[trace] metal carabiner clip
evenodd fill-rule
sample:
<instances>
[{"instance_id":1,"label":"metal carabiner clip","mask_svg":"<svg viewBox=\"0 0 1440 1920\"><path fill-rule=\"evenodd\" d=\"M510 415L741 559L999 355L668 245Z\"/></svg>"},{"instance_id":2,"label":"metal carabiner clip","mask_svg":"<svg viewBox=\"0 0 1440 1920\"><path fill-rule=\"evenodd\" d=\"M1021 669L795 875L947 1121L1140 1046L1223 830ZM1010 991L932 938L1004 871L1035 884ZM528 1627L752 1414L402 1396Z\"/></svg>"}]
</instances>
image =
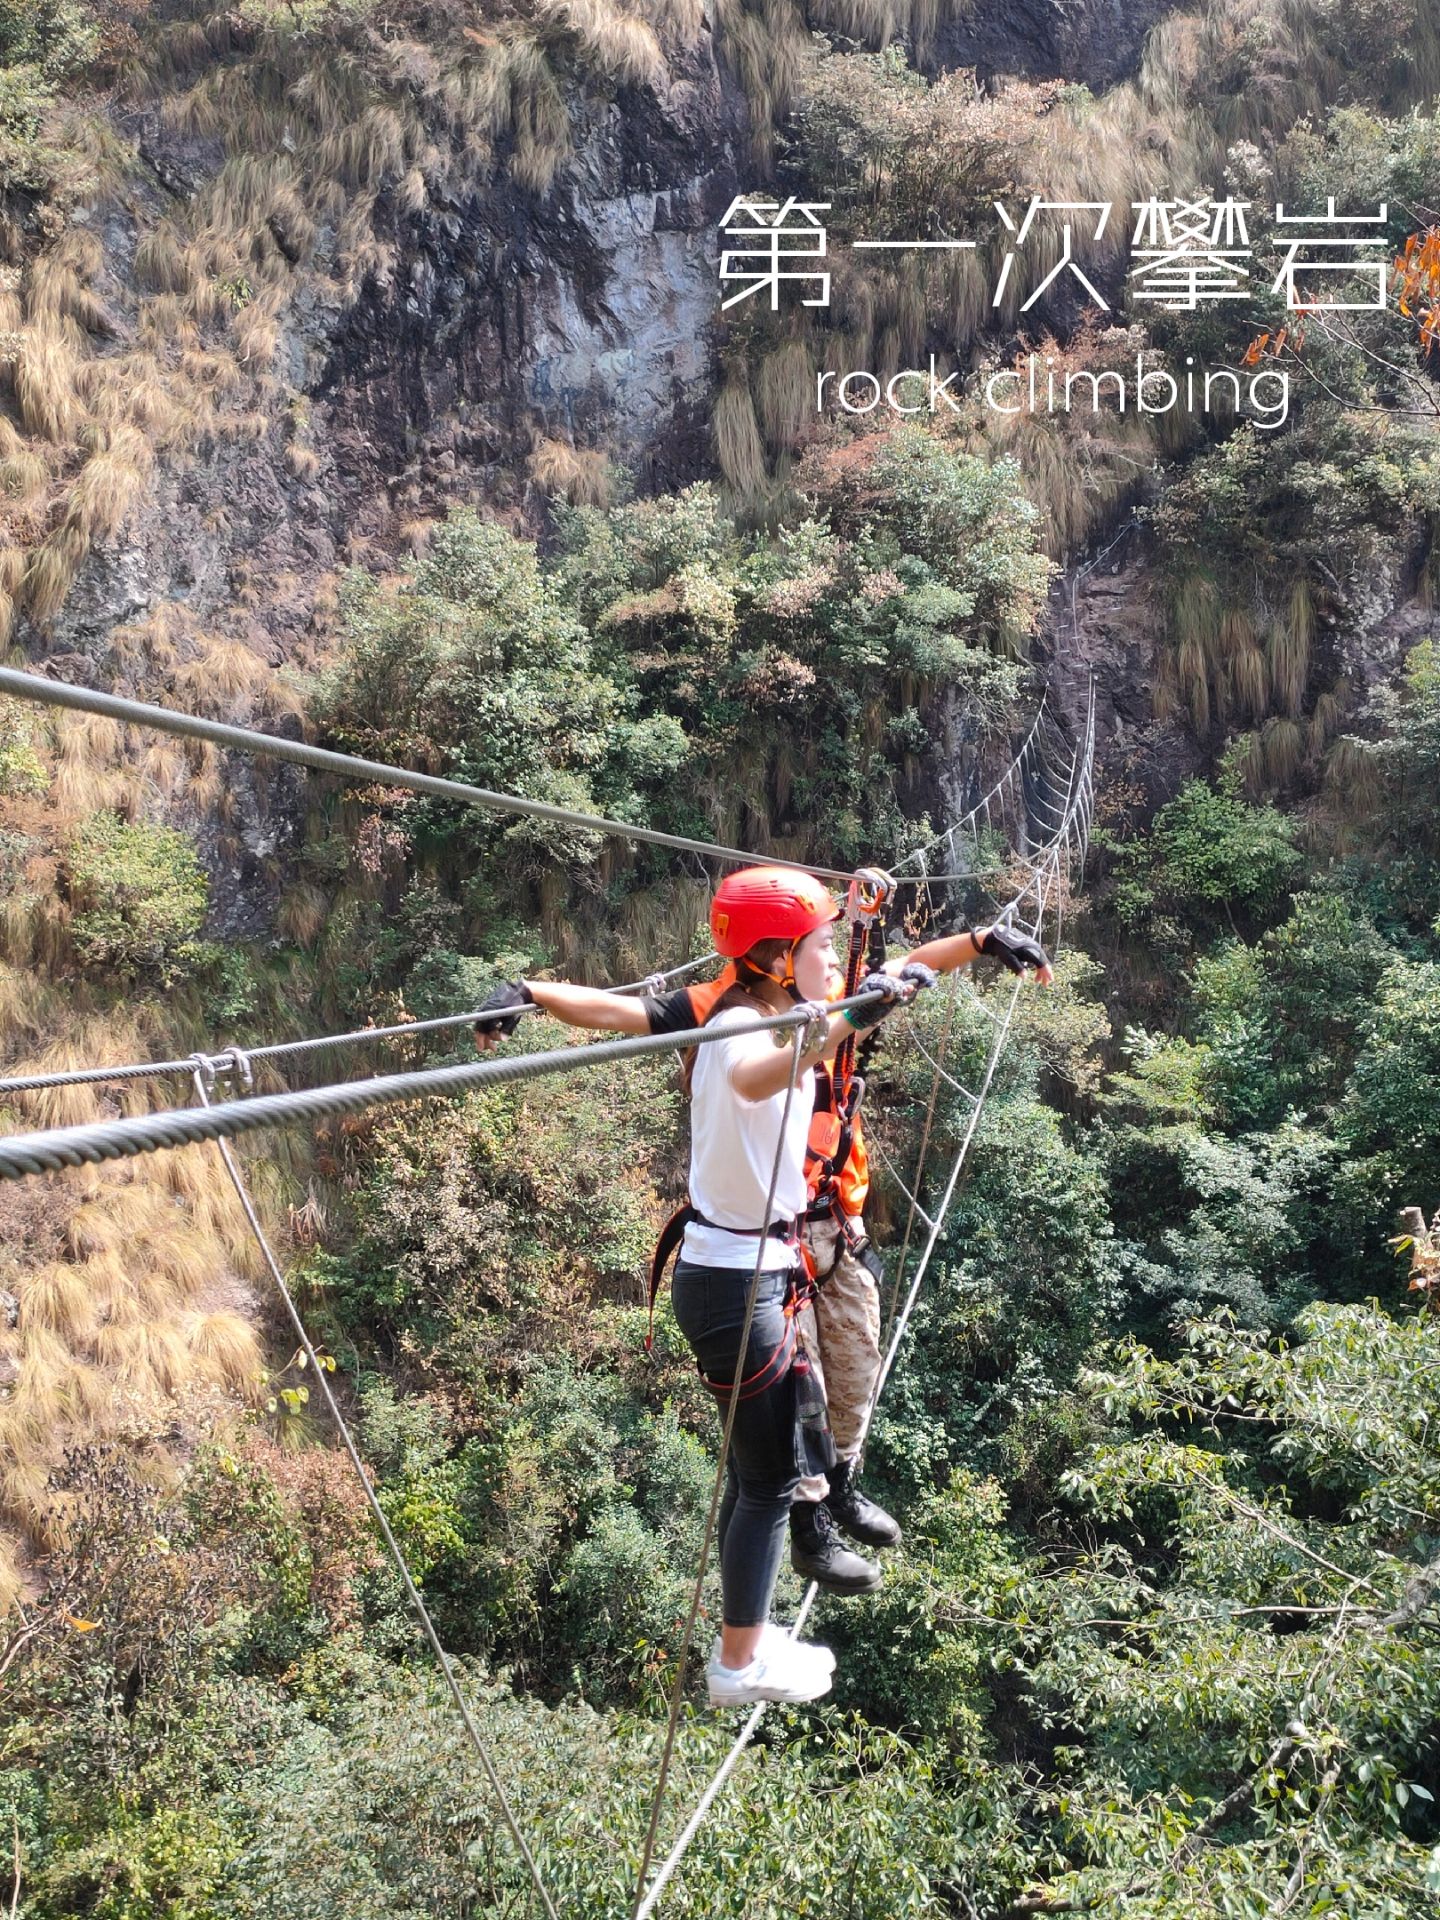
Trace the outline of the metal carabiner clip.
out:
<instances>
[{"instance_id":1,"label":"metal carabiner clip","mask_svg":"<svg viewBox=\"0 0 1440 1920\"><path fill-rule=\"evenodd\" d=\"M878 868L859 868L850 882L847 893L845 916L850 923L875 921L895 892L895 883L889 874Z\"/></svg>"}]
</instances>

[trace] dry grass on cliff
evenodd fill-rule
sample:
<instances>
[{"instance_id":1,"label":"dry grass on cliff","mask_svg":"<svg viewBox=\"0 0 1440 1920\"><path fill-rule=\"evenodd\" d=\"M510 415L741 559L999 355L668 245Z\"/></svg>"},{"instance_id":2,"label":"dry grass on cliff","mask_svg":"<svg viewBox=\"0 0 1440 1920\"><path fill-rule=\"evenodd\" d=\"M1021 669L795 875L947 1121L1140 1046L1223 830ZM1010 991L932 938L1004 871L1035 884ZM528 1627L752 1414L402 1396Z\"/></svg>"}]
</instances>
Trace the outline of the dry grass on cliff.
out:
<instances>
[{"instance_id":1,"label":"dry grass on cliff","mask_svg":"<svg viewBox=\"0 0 1440 1920\"><path fill-rule=\"evenodd\" d=\"M1266 643L1266 658L1274 701L1284 713L1293 717L1299 713L1309 675L1315 624L1314 601L1308 582L1301 576L1293 584L1284 613L1273 622Z\"/></svg>"},{"instance_id":2,"label":"dry grass on cliff","mask_svg":"<svg viewBox=\"0 0 1440 1920\"><path fill-rule=\"evenodd\" d=\"M202 1387L253 1405L264 1381L264 1358L256 1326L237 1309L254 1264L249 1231L218 1157L205 1150L64 1176L26 1194L31 1211L0 1255L0 1280L19 1300L16 1326L0 1338L0 1364L13 1381L0 1407L0 1520L39 1552L52 1545L59 1520L46 1478L65 1445L111 1439L155 1445L173 1424L173 1400ZM22 1125L49 1124L108 1107L111 1096L85 1087L16 1097ZM96 1016L75 1045L103 1058L138 1041L112 1019ZM136 1083L126 1100L168 1102L173 1085L144 1094ZM52 1045L35 1058L56 1065L65 1049ZM187 1162L180 1177L163 1163L183 1159ZM26 1260L26 1244L51 1250Z\"/></svg>"},{"instance_id":3,"label":"dry grass on cliff","mask_svg":"<svg viewBox=\"0 0 1440 1920\"><path fill-rule=\"evenodd\" d=\"M643 17L615 6L612 0L540 0L536 18L574 39L583 58L596 70L623 84L657 84L665 69L655 29Z\"/></svg>"},{"instance_id":4,"label":"dry grass on cliff","mask_svg":"<svg viewBox=\"0 0 1440 1920\"><path fill-rule=\"evenodd\" d=\"M768 481L764 450L754 404L742 362L725 381L715 405L713 427L715 453L725 480L743 502L754 503L764 496Z\"/></svg>"},{"instance_id":5,"label":"dry grass on cliff","mask_svg":"<svg viewBox=\"0 0 1440 1920\"><path fill-rule=\"evenodd\" d=\"M572 505L608 506L613 496L614 475L610 460L602 451L578 449L567 443L552 439L542 439L527 457L527 470L532 481L545 493L563 498Z\"/></svg>"},{"instance_id":6,"label":"dry grass on cliff","mask_svg":"<svg viewBox=\"0 0 1440 1920\"><path fill-rule=\"evenodd\" d=\"M1316 616L1312 591L1303 576L1293 581L1278 612L1231 603L1210 574L1192 571L1172 586L1162 647L1152 694L1157 719L1169 720L1183 705L1202 734L1212 723L1265 723L1238 749L1246 782L1253 791L1287 784L1322 753L1344 713L1345 689L1341 684L1318 693L1307 717L1304 710L1310 679Z\"/></svg>"}]
</instances>

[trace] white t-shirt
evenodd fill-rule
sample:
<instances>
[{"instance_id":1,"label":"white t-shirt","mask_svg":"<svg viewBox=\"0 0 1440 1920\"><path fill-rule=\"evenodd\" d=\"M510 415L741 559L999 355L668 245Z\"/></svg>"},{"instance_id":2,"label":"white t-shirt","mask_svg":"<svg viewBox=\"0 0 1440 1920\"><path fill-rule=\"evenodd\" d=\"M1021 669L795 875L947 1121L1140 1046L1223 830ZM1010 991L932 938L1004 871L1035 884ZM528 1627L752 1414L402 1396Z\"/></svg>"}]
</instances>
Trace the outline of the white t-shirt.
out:
<instances>
[{"instance_id":1,"label":"white t-shirt","mask_svg":"<svg viewBox=\"0 0 1440 1920\"><path fill-rule=\"evenodd\" d=\"M744 1098L733 1086L730 1074L746 1058L773 1056L772 1035L765 1031L700 1044L692 1082L689 1193L692 1205L715 1226L687 1225L681 1255L694 1264L754 1271L758 1236L724 1231L725 1227L756 1228L762 1224L786 1101L786 1089L759 1101ZM794 1219L808 1200L804 1161L815 1098L815 1073L812 1067L801 1073L792 1096L770 1221ZM764 1271L792 1266L799 1255L777 1237L765 1238L762 1262ZM740 1007L718 1013L707 1025L707 1030L750 1024L757 1015Z\"/></svg>"}]
</instances>

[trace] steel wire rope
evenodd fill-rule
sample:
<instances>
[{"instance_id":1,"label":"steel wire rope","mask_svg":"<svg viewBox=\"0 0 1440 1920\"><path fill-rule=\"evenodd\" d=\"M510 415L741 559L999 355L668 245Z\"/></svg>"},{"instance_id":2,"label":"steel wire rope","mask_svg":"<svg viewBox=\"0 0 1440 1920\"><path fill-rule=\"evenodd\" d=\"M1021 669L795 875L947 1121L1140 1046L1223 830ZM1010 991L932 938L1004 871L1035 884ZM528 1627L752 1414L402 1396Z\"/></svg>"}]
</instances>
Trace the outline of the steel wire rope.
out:
<instances>
[{"instance_id":1,"label":"steel wire rope","mask_svg":"<svg viewBox=\"0 0 1440 1920\"><path fill-rule=\"evenodd\" d=\"M121 722L205 740L244 752L264 754L314 769L394 786L605 835L623 837L720 860L758 865L760 857L749 851L594 815L440 776L378 762L266 733L6 668L0 666L0 691L16 697L105 716ZM853 876L843 870L772 856L764 862L845 882Z\"/></svg>"},{"instance_id":2,"label":"steel wire rope","mask_svg":"<svg viewBox=\"0 0 1440 1920\"><path fill-rule=\"evenodd\" d=\"M626 838L723 861L774 865L848 883L853 873L814 862L793 861L778 855L760 856L751 851L594 815L440 776L322 748L303 742L7 668L0 666L0 691L22 699L100 715L125 723L204 740L242 752L266 754L305 767L423 793L615 837ZM915 884L914 878L899 874L900 884Z\"/></svg>"},{"instance_id":3,"label":"steel wire rope","mask_svg":"<svg viewBox=\"0 0 1440 1920\"><path fill-rule=\"evenodd\" d=\"M751 851L595 815L441 776L379 762L267 733L0 666L0 693L73 710L98 714L120 722L202 740L239 751L264 754L316 770L414 791L608 836L631 839L721 861L773 865L847 883L854 876L850 871L775 855L760 856Z\"/></svg>"},{"instance_id":4,"label":"steel wire rope","mask_svg":"<svg viewBox=\"0 0 1440 1920\"><path fill-rule=\"evenodd\" d=\"M381 1027L369 1027L337 1034L250 1047L229 1046L210 1056L222 1071L241 1063L327 1050L351 1044L406 1037L544 1010L525 1007L487 1013L480 1010ZM0 1096L70 1085L193 1073L192 1055L183 1060L131 1064L0 1079ZM718 958L713 953L608 991L621 996L648 990L656 983L665 983Z\"/></svg>"},{"instance_id":5,"label":"steel wire rope","mask_svg":"<svg viewBox=\"0 0 1440 1920\"><path fill-rule=\"evenodd\" d=\"M494 1060L418 1070L228 1102L202 1110L172 1109L114 1120L0 1136L0 1181L253 1132L299 1120L313 1120L416 1099L461 1094L483 1085L573 1072L649 1054L675 1052L738 1032L775 1032L794 1025L798 1015L786 1013L727 1028L631 1037ZM872 991L829 1004L831 1013L871 1003L882 996Z\"/></svg>"},{"instance_id":6,"label":"steel wire rope","mask_svg":"<svg viewBox=\"0 0 1440 1920\"><path fill-rule=\"evenodd\" d=\"M728 1468L729 1453L768 1243L766 1231L759 1234L719 1451L717 1469L706 1518L693 1588L680 1643L666 1733L637 1882L635 1915L645 1908L646 1886L676 1742L691 1642L703 1597L704 1585ZM777 1136L761 1228L770 1221L787 1142L787 1125L799 1075L799 1063L812 1027L809 1016L794 1032L789 1076ZM738 1029L734 1025L721 1031L732 1034Z\"/></svg>"},{"instance_id":7,"label":"steel wire rope","mask_svg":"<svg viewBox=\"0 0 1440 1920\"><path fill-rule=\"evenodd\" d=\"M331 1388L328 1370L322 1363L258 1215L247 1182L224 1136L214 1142L254 1237L355 1473L369 1508L464 1725L467 1734L548 1920L560 1920L531 1851L429 1612L367 1472L350 1429ZM215 1062L205 1055L192 1062L193 1084L202 1108L209 1110Z\"/></svg>"}]
</instances>

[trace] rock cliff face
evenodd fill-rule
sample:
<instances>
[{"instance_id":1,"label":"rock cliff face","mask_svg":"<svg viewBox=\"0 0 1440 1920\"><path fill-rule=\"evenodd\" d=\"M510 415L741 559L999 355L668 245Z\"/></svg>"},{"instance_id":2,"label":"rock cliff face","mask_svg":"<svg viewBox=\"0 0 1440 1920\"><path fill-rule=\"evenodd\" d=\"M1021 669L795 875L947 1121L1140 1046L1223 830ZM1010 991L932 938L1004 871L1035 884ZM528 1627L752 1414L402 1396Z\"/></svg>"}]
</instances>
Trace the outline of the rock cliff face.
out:
<instances>
[{"instance_id":1,"label":"rock cliff face","mask_svg":"<svg viewBox=\"0 0 1440 1920\"><path fill-rule=\"evenodd\" d=\"M296 652L320 586L337 563L398 549L405 530L460 501L479 501L535 528L541 504L524 480L524 455L548 436L608 453L629 467L641 491L675 487L710 471L719 222L733 195L759 185L749 154L747 104L707 25L658 83L569 98L573 155L543 195L516 186L503 166L408 213L382 199L377 220L385 259L346 306L319 287L300 285L284 314L277 372L308 409L319 469L299 481L284 469L285 419L245 446L215 446L155 476L148 505L122 541L92 551L60 616L45 634L22 635L30 651L96 659L110 630L175 599L204 621L263 588L250 639L273 662ZM942 25L935 40L935 64L1109 82L1133 65L1160 0L1027 0L1021 8L982 5ZM180 135L144 113L125 125L151 175L150 202L186 201L221 163L219 144ZM106 249L122 278L140 229L116 219Z\"/></svg>"},{"instance_id":2,"label":"rock cliff face","mask_svg":"<svg viewBox=\"0 0 1440 1920\"><path fill-rule=\"evenodd\" d=\"M745 124L744 98L716 61L712 38L704 33L657 89L623 88L611 102L573 102L575 157L546 196L536 197L506 182L489 182L396 226L394 271L372 281L332 332L314 392L324 411L336 474L366 530L384 538L393 519L436 513L459 497L517 504L515 477L530 438L554 436L608 452L634 469L642 490L680 485L706 468L708 402L713 380L709 329L716 310L714 236L736 184Z\"/></svg>"},{"instance_id":3,"label":"rock cliff face","mask_svg":"<svg viewBox=\"0 0 1440 1920\"><path fill-rule=\"evenodd\" d=\"M1022 74L1031 78L1062 78L1084 82L1094 91L1116 84L1134 69L1145 33L1174 6L1171 0L1065 0L1017 0L1007 6L981 5L960 9L936 29L934 57L939 68L975 67L982 81L998 73Z\"/></svg>"},{"instance_id":4,"label":"rock cliff face","mask_svg":"<svg viewBox=\"0 0 1440 1920\"><path fill-rule=\"evenodd\" d=\"M515 184L502 143L483 175L452 168L448 188L429 187L418 207L382 193L375 211L377 262L346 298L325 275L299 276L280 313L274 377L260 395L249 436L217 436L183 455L157 460L144 501L118 538L94 544L59 615L41 630L17 623L21 649L89 678L114 678L107 653L114 631L179 610L187 622L236 638L271 666L312 658L333 614L336 571L350 560L376 567L423 539L426 524L460 502L475 502L533 533L545 527L544 498L527 476L526 455L544 439L606 454L628 467L640 492L675 488L713 471L709 418L716 385L719 223L734 194L756 189L747 104L709 21L654 84L569 88L570 157L545 193ZM1108 84L1132 67L1165 0L1029 0L1003 8L986 2L941 23L932 64ZM97 217L119 313L136 310L129 274L147 223L192 200L224 160L220 142L178 132L159 112L134 111L121 125L147 170L125 213ZM237 824L222 858L213 821L198 818L226 931L239 932L266 910L258 874L288 831L285 782L258 791L245 776L231 808ZM955 742L942 784L963 789L969 750ZM287 461L303 413L307 459ZM1127 663L1121 704L1143 700Z\"/></svg>"}]
</instances>

